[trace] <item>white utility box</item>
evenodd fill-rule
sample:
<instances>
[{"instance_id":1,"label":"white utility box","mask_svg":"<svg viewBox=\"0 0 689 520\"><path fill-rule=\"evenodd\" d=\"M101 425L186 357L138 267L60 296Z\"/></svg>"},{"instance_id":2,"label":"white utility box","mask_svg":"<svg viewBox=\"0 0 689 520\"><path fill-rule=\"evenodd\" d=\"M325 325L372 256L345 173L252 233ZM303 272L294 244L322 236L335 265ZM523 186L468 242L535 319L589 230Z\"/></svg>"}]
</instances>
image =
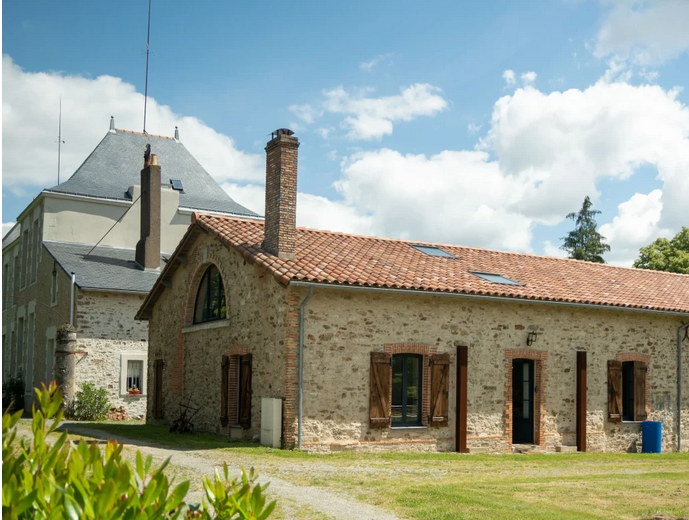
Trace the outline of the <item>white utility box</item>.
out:
<instances>
[{"instance_id":1,"label":"white utility box","mask_svg":"<svg viewBox=\"0 0 689 520\"><path fill-rule=\"evenodd\" d=\"M282 400L274 398L262 398L261 405L261 445L277 448L281 448L282 403Z\"/></svg>"}]
</instances>

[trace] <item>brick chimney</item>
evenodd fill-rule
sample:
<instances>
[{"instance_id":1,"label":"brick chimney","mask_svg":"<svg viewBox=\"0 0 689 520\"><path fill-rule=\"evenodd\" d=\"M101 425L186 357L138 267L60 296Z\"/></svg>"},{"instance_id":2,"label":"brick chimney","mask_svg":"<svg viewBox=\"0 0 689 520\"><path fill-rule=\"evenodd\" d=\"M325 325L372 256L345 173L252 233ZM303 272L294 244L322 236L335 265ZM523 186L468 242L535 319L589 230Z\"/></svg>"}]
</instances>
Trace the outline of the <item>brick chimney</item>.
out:
<instances>
[{"instance_id":1,"label":"brick chimney","mask_svg":"<svg viewBox=\"0 0 689 520\"><path fill-rule=\"evenodd\" d=\"M161 223L161 168L157 163L157 156L150 153L150 145L147 145L144 157L144 167L141 171L141 186L140 239L136 246L135 261L144 269L159 269L160 265Z\"/></svg>"},{"instance_id":2,"label":"brick chimney","mask_svg":"<svg viewBox=\"0 0 689 520\"><path fill-rule=\"evenodd\" d=\"M280 258L294 259L296 246L296 209L297 187L297 164L299 141L290 129L279 129L272 133L272 138L266 145L266 181L265 226L263 249Z\"/></svg>"}]
</instances>

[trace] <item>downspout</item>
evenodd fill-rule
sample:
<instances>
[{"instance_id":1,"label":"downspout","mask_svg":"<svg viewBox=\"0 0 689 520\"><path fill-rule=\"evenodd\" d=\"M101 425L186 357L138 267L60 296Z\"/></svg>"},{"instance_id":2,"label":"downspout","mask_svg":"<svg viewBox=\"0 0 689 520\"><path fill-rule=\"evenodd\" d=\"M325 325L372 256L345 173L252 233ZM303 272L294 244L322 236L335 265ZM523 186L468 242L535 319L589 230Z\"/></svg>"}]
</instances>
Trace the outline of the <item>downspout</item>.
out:
<instances>
[{"instance_id":1,"label":"downspout","mask_svg":"<svg viewBox=\"0 0 689 520\"><path fill-rule=\"evenodd\" d=\"M677 364L678 362L677 371L677 451L681 452L681 417L682 395L682 349L683 331L685 334L688 328L689 330L689 323L678 326L677 335Z\"/></svg>"},{"instance_id":2,"label":"downspout","mask_svg":"<svg viewBox=\"0 0 689 520\"><path fill-rule=\"evenodd\" d=\"M305 306L308 301L313 295L313 287L310 287L308 295L302 301L299 308L299 355L298 378L298 449L301 450L302 444L302 423L303 407L302 403L303 395L303 369L304 365L303 358L304 336L304 314Z\"/></svg>"},{"instance_id":3,"label":"downspout","mask_svg":"<svg viewBox=\"0 0 689 520\"><path fill-rule=\"evenodd\" d=\"M74 326L74 320L75 286L75 273L72 272L71 275L70 298L70 325Z\"/></svg>"}]
</instances>

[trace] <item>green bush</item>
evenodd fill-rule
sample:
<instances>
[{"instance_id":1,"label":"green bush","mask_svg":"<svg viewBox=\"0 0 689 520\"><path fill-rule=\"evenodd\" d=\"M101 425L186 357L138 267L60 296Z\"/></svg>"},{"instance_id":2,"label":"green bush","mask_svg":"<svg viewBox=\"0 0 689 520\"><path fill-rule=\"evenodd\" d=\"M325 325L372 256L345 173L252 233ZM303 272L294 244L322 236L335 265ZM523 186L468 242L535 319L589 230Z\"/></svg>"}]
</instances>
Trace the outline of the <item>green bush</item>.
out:
<instances>
[{"instance_id":1,"label":"green bush","mask_svg":"<svg viewBox=\"0 0 689 520\"><path fill-rule=\"evenodd\" d=\"M52 446L46 443L47 436L57 429L62 419L61 394L53 381L48 389L36 390L39 410L34 405L32 427L33 441L17 440L16 424L21 414L4 413L2 425L2 519L9 519L133 519L182 519L265 520L273 511L276 502L265 505L265 487L256 483L257 476L252 470L248 476L244 471L240 478L230 480L226 464L223 477L216 472L213 482L205 477L203 483L206 499L199 505L189 505L184 502L190 484L187 480L173 488L164 471L169 459L159 468L151 471L152 459L149 455L145 460L137 450L135 466L122 457L123 445L113 441L108 442L103 456L97 444L88 445L82 440L76 448L70 447L65 431Z\"/></svg>"},{"instance_id":2,"label":"green bush","mask_svg":"<svg viewBox=\"0 0 689 520\"><path fill-rule=\"evenodd\" d=\"M80 387L75 396L74 411L74 418L78 420L92 421L105 420L110 409L110 404L108 400L108 394L105 389L96 387L91 383L84 382Z\"/></svg>"},{"instance_id":3,"label":"green bush","mask_svg":"<svg viewBox=\"0 0 689 520\"><path fill-rule=\"evenodd\" d=\"M16 375L8 377L2 384L2 403L3 411L9 410L12 411L24 409L24 382L20 373Z\"/></svg>"}]
</instances>

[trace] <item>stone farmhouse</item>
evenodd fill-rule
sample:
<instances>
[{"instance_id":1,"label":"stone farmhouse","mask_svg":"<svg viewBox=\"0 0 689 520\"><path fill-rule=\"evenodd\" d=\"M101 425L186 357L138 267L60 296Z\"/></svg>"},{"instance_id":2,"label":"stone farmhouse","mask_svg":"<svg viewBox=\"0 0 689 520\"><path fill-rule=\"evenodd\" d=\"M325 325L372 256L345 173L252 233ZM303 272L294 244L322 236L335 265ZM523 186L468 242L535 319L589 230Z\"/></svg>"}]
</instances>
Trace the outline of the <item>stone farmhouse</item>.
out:
<instances>
[{"instance_id":1,"label":"stone farmhouse","mask_svg":"<svg viewBox=\"0 0 689 520\"><path fill-rule=\"evenodd\" d=\"M170 138L116 129L112 118L109 131L85 161L67 181L42 191L17 218L17 224L3 239L2 333L3 377L21 374L25 384L25 407L30 409L34 387L53 378L56 351L70 357L74 366L73 387L89 381L108 390L111 404L124 407L131 416L146 414L147 324L133 318L160 273L160 269L185 233L195 211L257 219L256 214L233 201L192 156L180 141L178 131ZM162 177L150 179L144 189L152 193L158 208L152 212L143 203L149 196L142 197L141 170L147 143L161 159ZM66 355L56 344L58 326L71 322L77 333L77 346ZM136 246L142 236L153 236L158 242L155 256L136 255Z\"/></svg>"},{"instance_id":2,"label":"stone farmhouse","mask_svg":"<svg viewBox=\"0 0 689 520\"><path fill-rule=\"evenodd\" d=\"M148 422L169 425L179 414L181 400L200 410L193 420L198 430L251 439L269 427L262 397L281 400L281 424L271 423L270 428L280 428L283 447L325 452L345 449L508 452L514 450L571 451L623 451L640 449L641 420L662 421L664 450L689 448L689 362L677 360L689 317L689 276L617 267L565 259L422 242L385 239L295 227L298 140L289 130L278 130L267 144L266 222L198 213L136 315L149 324Z\"/></svg>"}]
</instances>

